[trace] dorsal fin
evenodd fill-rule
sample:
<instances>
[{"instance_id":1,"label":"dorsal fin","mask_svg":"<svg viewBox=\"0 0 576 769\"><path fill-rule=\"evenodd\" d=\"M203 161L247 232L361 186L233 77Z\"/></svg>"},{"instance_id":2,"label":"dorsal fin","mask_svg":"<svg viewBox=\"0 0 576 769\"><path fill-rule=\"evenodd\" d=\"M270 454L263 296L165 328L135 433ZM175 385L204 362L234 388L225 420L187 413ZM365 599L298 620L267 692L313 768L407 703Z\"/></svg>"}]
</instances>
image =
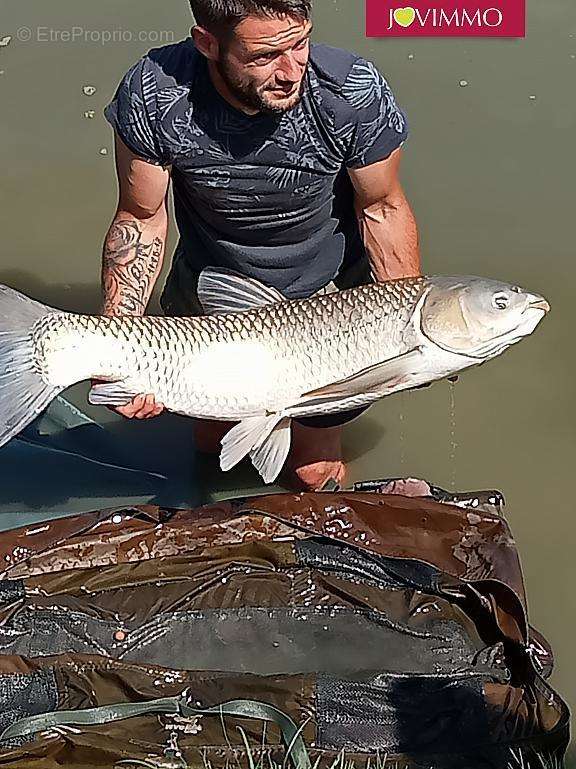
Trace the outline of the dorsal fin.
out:
<instances>
[{"instance_id":1,"label":"dorsal fin","mask_svg":"<svg viewBox=\"0 0 576 769\"><path fill-rule=\"evenodd\" d=\"M237 313L268 305L286 301L285 297L276 289L265 286L256 279L244 276L229 270L209 268L203 270L200 275L197 290L199 299L206 314L211 315Z\"/></svg>"}]
</instances>

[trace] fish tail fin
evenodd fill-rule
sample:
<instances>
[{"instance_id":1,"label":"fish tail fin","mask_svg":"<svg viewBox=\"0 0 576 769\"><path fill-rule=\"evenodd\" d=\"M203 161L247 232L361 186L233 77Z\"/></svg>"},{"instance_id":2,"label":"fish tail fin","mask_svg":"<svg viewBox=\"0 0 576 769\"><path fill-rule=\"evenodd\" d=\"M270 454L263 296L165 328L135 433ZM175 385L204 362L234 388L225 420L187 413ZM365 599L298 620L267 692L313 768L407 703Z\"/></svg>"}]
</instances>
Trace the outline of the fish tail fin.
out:
<instances>
[{"instance_id":1,"label":"fish tail fin","mask_svg":"<svg viewBox=\"0 0 576 769\"><path fill-rule=\"evenodd\" d=\"M43 379L38 368L32 334L35 322L57 310L32 300L7 286L0 286L0 448L25 427L65 388L47 384Z\"/></svg>"},{"instance_id":2,"label":"fish tail fin","mask_svg":"<svg viewBox=\"0 0 576 769\"><path fill-rule=\"evenodd\" d=\"M266 415L247 418L230 430L223 439L220 460L221 470L226 471L231 469L249 454L254 465L262 477L265 483L272 483L278 476L286 460L290 447L291 440L290 419L278 414Z\"/></svg>"}]
</instances>

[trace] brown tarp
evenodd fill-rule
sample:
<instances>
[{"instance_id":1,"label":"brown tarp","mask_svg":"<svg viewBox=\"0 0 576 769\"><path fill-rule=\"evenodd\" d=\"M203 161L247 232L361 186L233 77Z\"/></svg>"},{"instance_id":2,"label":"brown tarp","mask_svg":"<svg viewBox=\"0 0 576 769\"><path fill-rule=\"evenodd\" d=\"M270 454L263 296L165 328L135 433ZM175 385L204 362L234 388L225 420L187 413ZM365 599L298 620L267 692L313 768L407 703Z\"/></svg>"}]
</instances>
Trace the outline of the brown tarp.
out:
<instances>
[{"instance_id":1,"label":"brown tarp","mask_svg":"<svg viewBox=\"0 0 576 769\"><path fill-rule=\"evenodd\" d=\"M373 493L343 492L253 497L183 511L149 506L101 511L0 534L0 557L5 565L0 608L0 675L22 714L93 707L114 703L146 701L187 691L207 706L242 697L272 704L303 724L306 742L328 761L344 746L362 765L377 749L389 753L390 766L462 766L464 746L483 756L485 768L507 766L503 751L521 749L525 767L536 766L538 753L561 756L567 739L567 709L540 674L549 672L553 660L546 642L528 627L524 589L518 556L508 524L490 504L463 508L425 498ZM258 756L262 726L245 720L200 718L178 724L170 716L142 716L123 722L74 729L64 726L0 753L1 767L110 766L123 759L166 761L166 747L174 739L188 764L202 766L202 749L217 768L243 752L240 724ZM20 692L44 692L45 702L29 712ZM280 737L275 727L268 728L264 751L278 751ZM444 730L447 743L441 759L428 755ZM5 715L4 726L18 718Z\"/></svg>"},{"instance_id":2,"label":"brown tarp","mask_svg":"<svg viewBox=\"0 0 576 769\"><path fill-rule=\"evenodd\" d=\"M143 548L140 557L154 557L153 546L157 538L164 540L169 532L188 530L194 539L206 537L207 541L218 541L219 535L227 539L229 529L242 537L243 514L252 512L289 525L292 537L295 530L334 538L370 552L391 557L425 559L447 573L468 581L496 579L511 587L524 605L525 597L519 561L510 529L503 518L495 514L465 510L430 500L369 493L341 493L331 494L272 495L215 504L189 511L177 511L151 506L104 511L66 519L61 519L0 534L0 558L14 576L14 566L23 562L27 570L35 567L34 556L64 544L68 546L80 537L82 542L92 532L102 539L113 536L120 526L124 535L130 531ZM116 556L121 562L131 560L132 545L130 539L119 547ZM240 518L238 525L230 522Z\"/></svg>"}]
</instances>

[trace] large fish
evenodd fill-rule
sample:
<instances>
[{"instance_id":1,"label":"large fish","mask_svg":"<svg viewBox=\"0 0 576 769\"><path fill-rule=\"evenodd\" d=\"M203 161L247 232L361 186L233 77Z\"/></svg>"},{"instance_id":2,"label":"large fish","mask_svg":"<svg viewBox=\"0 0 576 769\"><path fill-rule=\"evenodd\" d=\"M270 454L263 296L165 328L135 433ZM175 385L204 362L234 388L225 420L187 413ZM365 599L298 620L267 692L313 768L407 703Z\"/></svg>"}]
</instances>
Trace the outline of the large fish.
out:
<instances>
[{"instance_id":1,"label":"large fish","mask_svg":"<svg viewBox=\"0 0 576 769\"><path fill-rule=\"evenodd\" d=\"M7 287L0 287L0 447L17 434L63 390L80 381L93 378L105 381L91 389L91 403L121 406L138 393L151 393L171 411L195 417L240 422L223 438L220 464L225 472L249 455L266 483L276 480L291 448L291 418L340 412L371 403L394 392L422 386L493 358L533 331L550 307L543 298L511 285L474 277L422 277L369 285L297 301L286 301L279 292L250 279L209 269L202 274L198 291L207 316L194 318L130 317L99 317L62 312L36 302Z\"/></svg>"}]
</instances>

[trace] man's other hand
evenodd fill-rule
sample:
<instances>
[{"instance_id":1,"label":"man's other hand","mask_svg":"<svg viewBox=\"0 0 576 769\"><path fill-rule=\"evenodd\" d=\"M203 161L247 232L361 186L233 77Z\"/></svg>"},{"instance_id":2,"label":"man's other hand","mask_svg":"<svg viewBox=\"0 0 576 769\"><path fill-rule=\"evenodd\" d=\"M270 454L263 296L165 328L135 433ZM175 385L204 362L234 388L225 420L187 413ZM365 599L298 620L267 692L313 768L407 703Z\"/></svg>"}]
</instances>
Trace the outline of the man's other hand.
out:
<instances>
[{"instance_id":1,"label":"man's other hand","mask_svg":"<svg viewBox=\"0 0 576 769\"><path fill-rule=\"evenodd\" d=\"M125 417L131 419L148 419L159 416L164 410L163 404L156 402L153 394L142 394L135 397L128 405L113 407L113 410Z\"/></svg>"},{"instance_id":2,"label":"man's other hand","mask_svg":"<svg viewBox=\"0 0 576 769\"><path fill-rule=\"evenodd\" d=\"M120 406L110 406L109 409L128 419L148 419L159 416L165 409L163 403L157 403L153 394L142 394L135 397L130 403ZM92 385L100 384L99 380L92 380Z\"/></svg>"}]
</instances>

